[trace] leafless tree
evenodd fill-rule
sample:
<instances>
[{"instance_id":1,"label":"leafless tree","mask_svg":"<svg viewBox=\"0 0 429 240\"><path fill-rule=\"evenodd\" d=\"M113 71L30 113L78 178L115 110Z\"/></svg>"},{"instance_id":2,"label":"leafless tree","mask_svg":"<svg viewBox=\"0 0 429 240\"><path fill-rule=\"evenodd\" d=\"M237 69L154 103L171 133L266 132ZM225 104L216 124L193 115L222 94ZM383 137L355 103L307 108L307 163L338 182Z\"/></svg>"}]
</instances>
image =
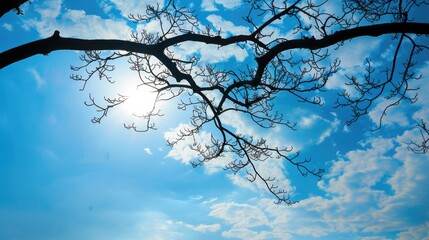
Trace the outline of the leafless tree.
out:
<instances>
[{"instance_id":1,"label":"leafless tree","mask_svg":"<svg viewBox=\"0 0 429 240\"><path fill-rule=\"evenodd\" d=\"M251 29L250 33L235 35L229 32L202 25L191 9L178 6L171 0L160 6L147 6L140 15L129 15L131 21L144 23L157 22L160 30L156 33L147 31L133 32L130 40L92 40L61 37L57 30L51 37L28 43L0 53L0 69L36 54L46 54L58 50L83 50L82 66L71 68L78 73L71 78L83 82L83 88L92 77L112 81L108 73L115 70L114 60L126 58L144 86L151 88L156 94L156 100L151 110L140 116L145 124L130 124L125 127L139 131L147 131L156 128L154 120L162 114L158 106L159 102L181 99L177 108L185 110L191 109L190 127L183 130L167 142L171 147L188 137L194 140L190 147L201 156L193 165L198 166L226 155L235 157L225 168L234 172L247 171L249 181L261 181L280 203L292 204L289 194L277 186L273 177L262 175L258 169L258 162L274 159L283 159L296 167L303 176L309 174L320 178L325 170L310 168L308 160L298 157L299 153L289 146L273 146L265 139L237 132L222 119L229 111L245 115L261 128L270 128L281 125L294 129L296 125L274 110L274 101L279 94L287 94L304 103L319 105L324 104L320 95L332 75L339 71L341 60L330 57L333 51L340 51L345 42L361 37L391 36L391 42L397 44L389 68L377 69L368 58L363 76L347 76L347 84L354 90L340 92L336 107L350 107L353 113L348 123L353 123L369 112L376 99L385 98L389 103L380 118L380 126L386 111L404 101L412 103L417 99L416 89L410 87L410 82L421 77L415 72L416 56L429 47L424 44L429 34L429 22L415 22L413 18L416 9L427 6L429 2L424 0L344 0L340 1L314 0L277 1L273 0L245 0L243 22ZM197 54L191 52L185 57L178 57L175 53L181 45L189 42L216 46L220 48L232 45L237 45L252 54L253 60L243 67L223 68L203 63ZM111 109L127 101L129 96L119 95L114 98L108 98L102 103L91 97L87 104L95 107L101 114L92 120L98 124ZM416 153L427 152L427 125L422 121L419 125L422 130L423 143L410 146ZM207 126L214 127L209 141L202 143L195 140L197 135ZM334 3L341 6L342 11L330 12L328 6ZM283 28L281 33L273 30L280 22ZM8 8L19 9L15 4Z\"/></svg>"}]
</instances>

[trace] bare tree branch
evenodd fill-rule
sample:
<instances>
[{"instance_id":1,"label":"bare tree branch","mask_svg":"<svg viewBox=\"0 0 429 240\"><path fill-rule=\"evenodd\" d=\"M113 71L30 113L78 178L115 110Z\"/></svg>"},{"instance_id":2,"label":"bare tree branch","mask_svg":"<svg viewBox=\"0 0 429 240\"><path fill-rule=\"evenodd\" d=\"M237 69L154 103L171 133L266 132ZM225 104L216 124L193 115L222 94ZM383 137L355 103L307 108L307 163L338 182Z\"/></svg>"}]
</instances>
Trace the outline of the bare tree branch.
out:
<instances>
[{"instance_id":1,"label":"bare tree branch","mask_svg":"<svg viewBox=\"0 0 429 240\"><path fill-rule=\"evenodd\" d=\"M14 10L18 13L16 14L23 14L23 12L20 8L21 5L26 2L29 2L29 0L6 0L8 1L3 1L0 5L0 18L9 11Z\"/></svg>"},{"instance_id":2,"label":"bare tree branch","mask_svg":"<svg viewBox=\"0 0 429 240\"><path fill-rule=\"evenodd\" d=\"M250 182L261 181L278 203L292 204L297 201L290 199L290 194L280 187L275 177L265 175L258 167L261 162L281 160L295 167L303 176L312 175L320 180L325 170L308 167L310 160L300 158L300 153L291 146L272 146L269 139L240 132L224 119L230 114L244 116L256 126L264 129L283 126L295 131L297 124L284 119L284 115L275 110L275 99L282 92L301 102L318 105L324 104L320 93L326 90L325 85L341 66L341 59L331 58L331 51L341 51L344 42L362 37L378 37L389 34L396 47L392 57L384 69L376 71L373 63L367 58L365 67L360 75L346 76L347 84L352 90L338 93L337 107L350 107L352 114L349 125L370 112L377 100L384 98L387 104L380 117L380 125L388 110L404 101L413 103L417 100L416 89L410 86L411 81L422 78L415 72L416 56L429 47L419 41L429 35L429 22L415 22L409 14L412 9L429 4L426 0L391 1L379 0L372 1L350 0L339 1L342 11L334 13L324 11L328 0L314 2L297 0L290 3L285 1L244 0L249 13L242 18L249 27L248 34L235 34L206 26L202 27L193 11L186 7L177 7L175 1L171 0L164 5L148 6L142 14L129 16L131 21L144 23L155 22L160 27L157 34L144 29L140 32L132 32L130 40L65 38L57 31L50 37L25 44L0 53L0 69L38 54L47 55L53 51L66 50L84 50L82 57L83 65L71 68L78 73L70 76L74 80L83 82L82 90L93 77L115 83L108 74L115 70L114 60L126 58L139 79L138 86L145 86L155 93L155 101L147 112L136 115L144 124L128 123L124 127L143 132L156 129L154 119L163 115L157 103L178 99L178 108L190 112L190 123L177 132L176 136L168 140L168 145L173 146L189 138L193 142L189 147L198 153L199 159L193 162L193 166L199 166L216 159L228 155L230 162L224 167L237 175L244 169ZM237 46L253 55L245 67L227 66L223 68L202 62L196 52L182 57L175 53L178 47L187 43L215 46L219 48ZM91 120L98 124L113 109L129 100L129 96L119 93L113 97L104 97L101 103L91 95L86 103L100 114ZM410 142L410 150L418 153L426 153L429 138L426 123L423 119L418 125L422 136L422 143ZM210 138L197 140L205 128L210 128ZM275 24L288 30L288 34L274 33ZM3 5L2 8L12 10L16 5Z\"/></svg>"},{"instance_id":3,"label":"bare tree branch","mask_svg":"<svg viewBox=\"0 0 429 240\"><path fill-rule=\"evenodd\" d=\"M19 61L38 54L48 55L51 51L66 50L119 50L145 54L150 54L160 58L165 59L162 52L165 48L188 41L225 46L247 41L252 41L253 37L250 35L243 35L226 38L209 36L190 33L171 38L160 43L151 45L144 44L123 40L109 40L103 39L95 40L91 40L61 37L59 31L56 31L51 37L31 42L8 50L0 53L0 69ZM429 35L429 23L408 23L388 23L369 26L356 27L352 29L342 30L321 39L315 39L311 38L290 40L279 44L274 47L261 57L257 58L257 62L262 66L256 75L258 79L262 73L264 67L276 56L284 51L294 49L306 49L315 50L331 46L341 42L359 37L366 36L376 37L386 34L404 33Z\"/></svg>"}]
</instances>

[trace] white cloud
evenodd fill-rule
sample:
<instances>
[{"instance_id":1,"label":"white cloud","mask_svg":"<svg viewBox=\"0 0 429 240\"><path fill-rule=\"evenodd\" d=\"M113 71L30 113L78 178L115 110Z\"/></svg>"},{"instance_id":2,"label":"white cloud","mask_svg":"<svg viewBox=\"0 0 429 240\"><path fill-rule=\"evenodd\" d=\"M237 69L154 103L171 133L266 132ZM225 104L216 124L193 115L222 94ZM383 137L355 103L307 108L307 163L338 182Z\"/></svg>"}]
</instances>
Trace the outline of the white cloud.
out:
<instances>
[{"instance_id":1,"label":"white cloud","mask_svg":"<svg viewBox=\"0 0 429 240\"><path fill-rule=\"evenodd\" d=\"M397 240L429 240L429 221L423 224L416 226L411 227L407 229L407 231L402 232L397 235Z\"/></svg>"},{"instance_id":2,"label":"white cloud","mask_svg":"<svg viewBox=\"0 0 429 240\"><path fill-rule=\"evenodd\" d=\"M247 204L241 204L232 202L230 203L221 203L215 204L211 207L211 211L208 216L210 216L222 219L233 226L233 228L249 228L253 227L262 226L268 224L268 220L264 213L258 207Z\"/></svg>"},{"instance_id":3,"label":"white cloud","mask_svg":"<svg viewBox=\"0 0 429 240\"><path fill-rule=\"evenodd\" d=\"M218 9L215 5L215 4L214 0L203 0L201 6L201 7L203 10L204 11L217 11Z\"/></svg>"},{"instance_id":4,"label":"white cloud","mask_svg":"<svg viewBox=\"0 0 429 240\"><path fill-rule=\"evenodd\" d=\"M337 132L341 122L337 117L335 113L331 112L333 119L328 119L302 109L298 109L292 114L299 117L297 121L298 125L298 129L301 133L301 135L305 134L307 139L306 146L313 144L319 145L327 139L333 134L331 133Z\"/></svg>"},{"instance_id":5,"label":"white cloud","mask_svg":"<svg viewBox=\"0 0 429 240\"><path fill-rule=\"evenodd\" d=\"M357 75L357 77L362 77L365 72L365 68L366 58L379 49L379 47L383 40L383 38L370 38L370 40L367 38L358 38L346 43L337 50L332 49L331 55L331 59L337 58L341 61L340 70L332 76L329 79L326 84L326 89L344 89L353 95L353 87L347 86L345 83L349 81L346 77L346 75L349 76Z\"/></svg>"},{"instance_id":6,"label":"white cloud","mask_svg":"<svg viewBox=\"0 0 429 240\"><path fill-rule=\"evenodd\" d=\"M193 160L195 160L199 158L198 152L191 149L192 148L189 147L193 145L194 141L192 137L188 137L183 139L176 144L172 148L167 155L167 157L170 157L176 160L180 160L183 164L189 164ZM164 133L164 138L167 140L173 140L177 137L177 133L178 133L184 129L192 129L192 125L181 123L175 128L168 131ZM210 134L204 131L196 135L195 141L203 145L205 142L210 140Z\"/></svg>"},{"instance_id":7,"label":"white cloud","mask_svg":"<svg viewBox=\"0 0 429 240\"><path fill-rule=\"evenodd\" d=\"M324 139L326 139L331 136L332 133L337 131L340 124L340 120L335 116L334 115L334 120L330 122L330 126L320 135L318 140L317 143L318 144L320 144L326 140Z\"/></svg>"},{"instance_id":8,"label":"white cloud","mask_svg":"<svg viewBox=\"0 0 429 240\"><path fill-rule=\"evenodd\" d=\"M427 229L429 216L427 209L427 199L429 199L429 192L426 187L429 183L429 178L425 171L429 168L429 157L425 155L417 155L407 150L406 143L418 136L414 131L407 131L395 138L372 138L362 142L361 149L354 150L347 153L334 162L322 181L317 185L326 194L322 196L311 196L290 207L273 204L272 199L264 199L254 200L257 204L238 203L234 202L226 203L220 203L213 205L210 215L225 220L229 225L222 235L244 239L251 234L258 237L254 239L271 239L275 236L289 236L283 239L293 239L308 236L318 238L322 236L331 236L336 239L337 234L352 234L365 239L382 239L385 231L399 231L398 239L423 239L428 238L429 233ZM250 218L257 219L255 226L264 226L270 230L256 230L243 219ZM240 216L239 210L251 212L254 216Z\"/></svg>"},{"instance_id":9,"label":"white cloud","mask_svg":"<svg viewBox=\"0 0 429 240\"><path fill-rule=\"evenodd\" d=\"M204 196L200 195L193 195L189 197L191 200L196 201L200 200L204 198Z\"/></svg>"},{"instance_id":10,"label":"white cloud","mask_svg":"<svg viewBox=\"0 0 429 240\"><path fill-rule=\"evenodd\" d=\"M417 93L419 94L419 98L415 104L416 105L420 107L413 115L412 118L415 120L419 121L423 119L427 121L429 120L429 98L423 96L428 92L429 92L429 85L425 83L429 78L429 61L423 62L419 69L415 71L420 75L422 75L422 79L421 79L417 81L413 81L409 83L411 88L417 88L419 89Z\"/></svg>"},{"instance_id":11,"label":"white cloud","mask_svg":"<svg viewBox=\"0 0 429 240\"><path fill-rule=\"evenodd\" d=\"M353 94L355 93L353 86L344 84L349 81L346 75L351 74L355 74L356 72L350 68L346 70L342 68L336 72L336 73L329 77L329 78L325 86L326 86L327 89L331 89L346 90L348 93Z\"/></svg>"},{"instance_id":12,"label":"white cloud","mask_svg":"<svg viewBox=\"0 0 429 240\"><path fill-rule=\"evenodd\" d=\"M217 63L224 62L233 57L234 57L236 61L241 62L243 62L248 56L248 54L246 50L241 48L238 46L234 45L230 45L222 47L218 47L214 45L206 45L200 47L199 51L201 55L201 61L204 63Z\"/></svg>"},{"instance_id":13,"label":"white cloud","mask_svg":"<svg viewBox=\"0 0 429 240\"><path fill-rule=\"evenodd\" d=\"M216 232L220 230L221 226L220 224L204 224L194 225L186 223L179 221L175 223L177 224L188 228L194 230L192 231L203 232L212 232L210 233Z\"/></svg>"},{"instance_id":14,"label":"white cloud","mask_svg":"<svg viewBox=\"0 0 429 240\"><path fill-rule=\"evenodd\" d=\"M185 164L188 164L192 161L197 161L201 159L201 157L197 151L191 149L191 146L194 146L194 140L202 146L211 144L211 134L202 130L201 132L192 137L188 137L183 139L174 145L168 153L167 156L180 161ZM230 153L225 153L224 156L216 158L204 163L204 166L206 173L211 174L216 173L220 171L230 162L232 158ZM180 131L184 129L189 129L193 126L186 124L179 124L179 126L164 133L164 138L167 140L171 140L175 139Z\"/></svg>"},{"instance_id":15,"label":"white cloud","mask_svg":"<svg viewBox=\"0 0 429 240\"><path fill-rule=\"evenodd\" d=\"M48 1L41 5L37 5L36 10L40 15L40 18L36 18L24 20L24 28L33 28L37 30L41 37L48 37L52 35L55 30L59 30L62 37L76 37L92 39L102 38L107 39L129 39L131 28L128 27L126 20L108 19L104 19L96 15L88 15L84 10L62 9L61 6L62 1L56 1Z\"/></svg>"},{"instance_id":16,"label":"white cloud","mask_svg":"<svg viewBox=\"0 0 429 240\"><path fill-rule=\"evenodd\" d=\"M425 199L429 199L429 192L425 188L429 181L424 169L429 169L429 157L422 155L416 155L406 149L405 141L412 133L407 132L395 139L385 139L381 138L371 139L362 144L367 149L351 151L345 155L347 160L340 160L335 162L325 180L319 183L320 188L329 194L330 198L324 200L313 198L303 201L303 208L320 212L324 217L323 221L328 222L334 221L333 227L340 226L341 221L348 224L342 226L340 231L347 232L367 231L372 232L403 230L406 225L415 224L415 216L422 214L422 219L429 218L428 212L424 210L426 206ZM328 217L325 211L335 211L335 216ZM388 154L392 149L397 153L392 156ZM362 212L353 209L367 209ZM324 207L319 206L322 201Z\"/></svg>"},{"instance_id":17,"label":"white cloud","mask_svg":"<svg viewBox=\"0 0 429 240\"><path fill-rule=\"evenodd\" d=\"M279 134L278 128L264 129L262 130L249 125L249 120L242 115L236 112L227 112L223 114L222 122L226 125L232 126L237 134L241 134L251 136L255 139L266 138L268 146L278 146L279 148L283 148L292 146L296 147L300 145L287 138L282 134ZM256 167L261 175L267 177L275 178L275 181L271 182L273 184L278 186L278 187L287 191L294 191L290 180L286 178L287 168L283 158L272 157L264 161L253 161ZM263 189L261 190L266 191L265 183L259 180L259 179L252 183L247 180L245 171L241 174L229 175L228 177L235 185L252 190ZM229 158L234 160L234 155Z\"/></svg>"},{"instance_id":18,"label":"white cloud","mask_svg":"<svg viewBox=\"0 0 429 240\"><path fill-rule=\"evenodd\" d=\"M183 239L183 234L181 230L176 228L173 221L169 220L168 216L161 212L150 211L140 213L140 224L137 226L139 230L138 234L131 235L127 238L140 239L154 239L158 240L167 239Z\"/></svg>"},{"instance_id":19,"label":"white cloud","mask_svg":"<svg viewBox=\"0 0 429 240\"><path fill-rule=\"evenodd\" d=\"M224 8L229 9L233 9L238 7L242 4L242 0L203 0L201 6L201 7L203 10L204 11L216 11L220 10L216 7L216 4L222 5Z\"/></svg>"},{"instance_id":20,"label":"white cloud","mask_svg":"<svg viewBox=\"0 0 429 240\"><path fill-rule=\"evenodd\" d=\"M214 26L215 30L220 31L221 31L221 35L225 37L229 35L226 34L228 33L232 35L246 35L250 33L249 28L244 26L236 26L233 22L225 20L221 16L213 14L207 16L207 20Z\"/></svg>"},{"instance_id":21,"label":"white cloud","mask_svg":"<svg viewBox=\"0 0 429 240\"><path fill-rule=\"evenodd\" d=\"M42 19L51 19L55 18L59 16L61 11L62 0L45 0L47 1L39 2L35 5L35 11L39 13L40 14Z\"/></svg>"},{"instance_id":22,"label":"white cloud","mask_svg":"<svg viewBox=\"0 0 429 240\"><path fill-rule=\"evenodd\" d=\"M344 125L343 130L343 132L348 133L350 133L351 130L350 129L347 125Z\"/></svg>"},{"instance_id":23,"label":"white cloud","mask_svg":"<svg viewBox=\"0 0 429 240\"><path fill-rule=\"evenodd\" d=\"M288 235L284 235L280 236L276 235L269 231L254 231L250 230L247 228L235 228L230 230L222 232L222 236L224 237L231 238L237 238L245 240L250 239L254 240L273 239L289 240L293 239Z\"/></svg>"},{"instance_id":24,"label":"white cloud","mask_svg":"<svg viewBox=\"0 0 429 240\"><path fill-rule=\"evenodd\" d=\"M11 24L5 23L4 22L3 26L6 30L11 31L13 30L13 26Z\"/></svg>"},{"instance_id":25,"label":"white cloud","mask_svg":"<svg viewBox=\"0 0 429 240\"><path fill-rule=\"evenodd\" d=\"M41 89L45 87L46 86L46 82L41 76L38 71L34 68L30 68L26 70L33 76L33 80L34 79L36 83L37 89Z\"/></svg>"},{"instance_id":26,"label":"white cloud","mask_svg":"<svg viewBox=\"0 0 429 240\"><path fill-rule=\"evenodd\" d=\"M242 0L213 0L217 3L228 9L236 8L240 6L242 4Z\"/></svg>"},{"instance_id":27,"label":"white cloud","mask_svg":"<svg viewBox=\"0 0 429 240\"><path fill-rule=\"evenodd\" d=\"M144 150L147 154L152 155L153 155L153 154L150 148L146 147L145 149L144 147Z\"/></svg>"},{"instance_id":28,"label":"white cloud","mask_svg":"<svg viewBox=\"0 0 429 240\"><path fill-rule=\"evenodd\" d=\"M205 205L203 204L209 204L214 202L219 198L215 197L213 198L212 198L208 200L202 202L201 204Z\"/></svg>"},{"instance_id":29,"label":"white cloud","mask_svg":"<svg viewBox=\"0 0 429 240\"><path fill-rule=\"evenodd\" d=\"M155 6L163 7L164 5L164 1L162 0L147 0L143 1L135 0L107 0L103 2L104 9L105 11L109 11L113 8L112 7L108 5L112 5L121 12L121 15L125 18L127 18L129 14L144 14L146 11L148 5Z\"/></svg>"},{"instance_id":30,"label":"white cloud","mask_svg":"<svg viewBox=\"0 0 429 240\"><path fill-rule=\"evenodd\" d=\"M300 127L307 128L312 127L315 122L321 118L321 117L315 114L311 114L309 117L303 116L301 118L299 122Z\"/></svg>"},{"instance_id":31,"label":"white cloud","mask_svg":"<svg viewBox=\"0 0 429 240\"><path fill-rule=\"evenodd\" d=\"M185 164L189 164L191 161L195 161L201 158L198 152L190 148L194 145L194 140L202 146L205 146L206 144L210 144L211 134L204 131L202 131L193 137L187 137L181 140L174 145L168 153L167 156L180 161ZM204 164L208 173L212 173L217 172L217 168L223 168L228 161L226 160L221 160L224 158L218 158ZM193 127L188 124L180 124L175 128L170 130L164 133L164 138L167 140L173 140L177 137L177 133L185 129L190 129Z\"/></svg>"},{"instance_id":32,"label":"white cloud","mask_svg":"<svg viewBox=\"0 0 429 240\"><path fill-rule=\"evenodd\" d=\"M256 184L249 181L246 177L246 175L234 174L229 174L228 177L229 179L233 184L242 188L248 189L252 191L257 191L258 188L257 188ZM257 181L256 183L258 183ZM265 189L266 191L266 188Z\"/></svg>"},{"instance_id":33,"label":"white cloud","mask_svg":"<svg viewBox=\"0 0 429 240\"><path fill-rule=\"evenodd\" d=\"M196 55L200 56L200 63L208 63L212 64L215 63L219 63L227 61L232 58L239 62L243 62L249 55L247 51L235 45L230 45L221 47L214 45L208 45L203 43L187 42L181 44L173 49L175 56L181 59L186 59L186 57L190 57Z\"/></svg>"},{"instance_id":34,"label":"white cloud","mask_svg":"<svg viewBox=\"0 0 429 240\"><path fill-rule=\"evenodd\" d=\"M403 127L408 126L410 125L408 117L406 112L404 108L408 106L402 105L391 107L388 109L382 120L382 124L386 126L388 125L392 125L396 124ZM391 102L384 99L377 101L376 105L368 114L369 117L374 124L374 125L378 126L380 123L380 117L383 116L383 113L385 109Z\"/></svg>"}]
</instances>

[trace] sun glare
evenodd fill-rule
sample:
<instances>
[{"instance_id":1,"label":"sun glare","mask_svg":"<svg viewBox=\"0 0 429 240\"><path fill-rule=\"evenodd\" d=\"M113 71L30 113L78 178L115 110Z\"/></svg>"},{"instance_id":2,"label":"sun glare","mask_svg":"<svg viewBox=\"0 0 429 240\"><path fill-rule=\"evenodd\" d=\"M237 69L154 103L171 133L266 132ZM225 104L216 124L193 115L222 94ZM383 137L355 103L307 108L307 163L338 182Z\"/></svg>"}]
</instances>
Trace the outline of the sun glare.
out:
<instances>
[{"instance_id":1,"label":"sun glare","mask_svg":"<svg viewBox=\"0 0 429 240\"><path fill-rule=\"evenodd\" d=\"M142 115L146 114L150 111L152 110L156 98L156 94L155 92L151 92L148 88L141 87L132 91L127 95L128 97L127 101L124 104L124 109L126 113L136 115Z\"/></svg>"}]
</instances>

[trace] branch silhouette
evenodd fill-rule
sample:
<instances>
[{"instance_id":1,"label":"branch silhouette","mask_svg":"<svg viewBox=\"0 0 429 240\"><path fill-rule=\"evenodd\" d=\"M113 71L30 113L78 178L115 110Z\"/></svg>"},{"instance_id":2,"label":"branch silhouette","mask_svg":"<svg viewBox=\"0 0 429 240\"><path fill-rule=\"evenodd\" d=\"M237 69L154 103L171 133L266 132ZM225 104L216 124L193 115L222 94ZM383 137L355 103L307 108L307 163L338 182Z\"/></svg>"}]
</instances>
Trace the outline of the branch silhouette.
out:
<instances>
[{"instance_id":1,"label":"branch silhouette","mask_svg":"<svg viewBox=\"0 0 429 240\"><path fill-rule=\"evenodd\" d=\"M428 1L409 0L396 2L347 0L341 1L341 11L330 13L324 8L328 1L315 2L298 0L291 3L255 0L245 0L244 8L248 11L242 18L249 28L246 34L237 34L201 24L192 10L186 7L179 7L171 0L164 5L149 6L139 15L129 15L130 20L137 23L156 23L160 32L154 33L144 29L140 33L132 32L130 40L108 39L83 39L62 37L60 31L55 31L52 36L24 44L0 53L0 69L38 54L47 55L52 52L63 50L82 50L82 66L73 66L71 70L85 73L71 75L72 80L82 81L84 89L87 82L96 77L113 83L109 73L115 70L114 61L126 58L131 65L130 69L138 74L140 85L150 88L156 95L156 100L148 112L138 116L146 123L140 125L133 123L123 125L127 128L143 132L156 129L154 118L163 117L157 103L178 99L178 108L185 111L190 110L190 123L179 130L176 136L166 141L171 146L190 139L190 148L198 153L199 159L192 162L193 166L199 166L220 158L228 158L229 162L224 168L240 175L244 168L248 181L261 183L280 203L295 204L287 191L279 187L281 179L266 174L261 169L262 162L279 160L287 162L305 176L312 175L320 180L325 170L309 167L310 159L301 159L300 152L289 146L273 146L269 139L238 131L230 122L231 115L243 115L256 126L265 129L280 126L295 130L298 124L284 119L283 115L274 110L278 94L286 94L304 103L323 105L323 100L319 93L324 92L326 84L341 66L341 59L334 59L330 56L332 51L341 51L345 42L362 37L378 38L388 34L396 47L392 58L387 67L381 70L383 76L376 74L374 65L368 58L361 75L344 77L352 90L339 92L335 107L350 107L352 114L349 125L370 112L376 100L384 98L387 104L380 118L380 126L388 110L404 101L412 103L417 99L416 90L409 83L422 77L415 72L416 56L429 49L425 42L429 34L429 22L413 22L412 10L419 7L429 5ZM236 66L220 67L203 62L198 54L190 51L187 56L180 56L175 52L177 47L189 43L215 47L221 49L228 47L239 47L251 55L244 67ZM115 97L105 97L101 103L90 95L87 105L95 108L100 115L91 119L95 123L100 123L108 112L127 101L129 96L119 94ZM422 143L410 142L410 149L417 153L427 153L427 128L424 119L419 125L423 139ZM6 12L19 7L24 1L15 1L16 4L2 5L1 10ZM206 127L211 129L210 138L197 140ZM276 33L272 28L281 27L287 30L287 34Z\"/></svg>"},{"instance_id":2,"label":"branch silhouette","mask_svg":"<svg viewBox=\"0 0 429 240\"><path fill-rule=\"evenodd\" d=\"M0 53L0 69L17 62L38 54L47 55L51 52L62 50L80 50L84 51L97 50L119 50L153 55L160 59L166 60L162 51L174 45L186 42L198 42L223 46L235 44L248 41L258 42L253 35L242 35L225 38L218 36L211 36L189 33L168 39L159 43L149 45L125 40L103 39L89 39L67 38L61 37L59 31L55 31L52 36L44 39L38 40L10 49ZM408 34L429 34L429 23L417 23L408 22L404 23L387 23L369 26L363 26L339 31L320 39L310 38L290 40L279 44L275 46L262 56L255 59L261 66L257 76L261 75L264 67L281 52L294 49L303 49L316 50L328 47L347 40L365 36L376 37L387 34L407 33ZM181 80L183 77L177 80Z\"/></svg>"}]
</instances>

